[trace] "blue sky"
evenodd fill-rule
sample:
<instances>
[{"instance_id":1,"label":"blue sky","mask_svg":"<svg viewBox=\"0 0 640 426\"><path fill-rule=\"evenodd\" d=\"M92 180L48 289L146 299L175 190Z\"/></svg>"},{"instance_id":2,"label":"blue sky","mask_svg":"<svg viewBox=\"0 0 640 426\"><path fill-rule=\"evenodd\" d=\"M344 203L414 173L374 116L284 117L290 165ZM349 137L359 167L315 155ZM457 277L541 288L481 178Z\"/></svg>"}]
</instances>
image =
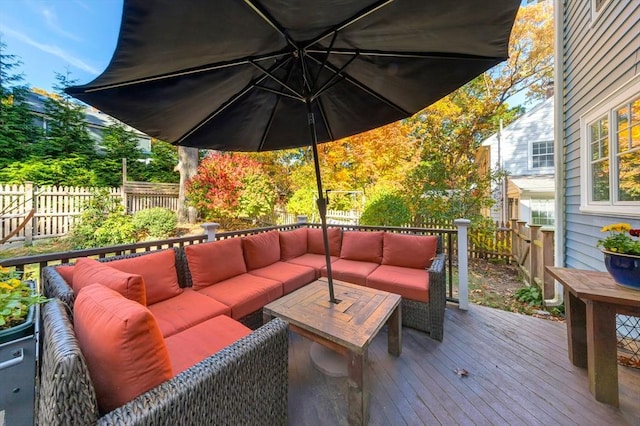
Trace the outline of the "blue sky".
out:
<instances>
[{"instance_id":1,"label":"blue sky","mask_svg":"<svg viewBox=\"0 0 640 426\"><path fill-rule=\"evenodd\" d=\"M106 68L115 49L122 13L122 0L0 0L0 36L7 49L3 53L16 55L23 63L20 68L24 75L24 82L30 86L52 91L56 82L55 73L66 74L69 70L70 78L78 84L84 84L94 79Z\"/></svg>"}]
</instances>

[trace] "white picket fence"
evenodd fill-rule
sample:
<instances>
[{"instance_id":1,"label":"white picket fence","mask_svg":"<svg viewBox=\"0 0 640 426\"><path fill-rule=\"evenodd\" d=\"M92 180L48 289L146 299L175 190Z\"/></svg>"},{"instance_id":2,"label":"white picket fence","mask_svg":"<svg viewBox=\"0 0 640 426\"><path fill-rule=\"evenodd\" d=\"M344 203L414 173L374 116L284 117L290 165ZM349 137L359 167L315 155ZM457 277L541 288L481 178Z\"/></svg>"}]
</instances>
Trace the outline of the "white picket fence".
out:
<instances>
[{"instance_id":1,"label":"white picket fence","mask_svg":"<svg viewBox=\"0 0 640 426\"><path fill-rule=\"evenodd\" d=\"M96 188L49 186L38 187L28 183L21 185L0 185L0 242L21 242L30 243L34 240L62 236L67 234L81 213L83 204L94 195ZM124 187L108 189L110 195L126 206L129 213L153 207L162 207L177 211L178 184L154 184L142 182L125 182Z\"/></svg>"}]
</instances>

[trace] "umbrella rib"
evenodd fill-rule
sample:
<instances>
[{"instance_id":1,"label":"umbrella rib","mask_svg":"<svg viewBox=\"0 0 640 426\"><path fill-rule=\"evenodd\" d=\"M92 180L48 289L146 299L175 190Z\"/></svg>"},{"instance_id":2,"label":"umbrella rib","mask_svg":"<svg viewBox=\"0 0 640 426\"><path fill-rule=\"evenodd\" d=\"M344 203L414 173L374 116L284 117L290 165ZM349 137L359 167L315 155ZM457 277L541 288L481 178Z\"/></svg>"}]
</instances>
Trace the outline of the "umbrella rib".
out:
<instances>
[{"instance_id":1,"label":"umbrella rib","mask_svg":"<svg viewBox=\"0 0 640 426\"><path fill-rule=\"evenodd\" d=\"M311 96L311 101L318 97L336 83L337 78L341 77L342 72L358 57L358 53L352 57L339 69L333 75L330 79L326 82ZM321 68L326 66L326 60L321 64ZM319 70L318 74L321 72Z\"/></svg>"},{"instance_id":2,"label":"umbrella rib","mask_svg":"<svg viewBox=\"0 0 640 426\"><path fill-rule=\"evenodd\" d=\"M241 91L231 98L199 123L178 139L175 144L179 145L183 140L187 138L207 123L225 110L252 89L268 77L268 75L264 74L259 78L251 82ZM287 59L276 66L273 70L275 71L291 61L291 57Z\"/></svg>"},{"instance_id":3,"label":"umbrella rib","mask_svg":"<svg viewBox=\"0 0 640 426\"><path fill-rule=\"evenodd\" d=\"M316 74L312 88L312 92L316 86L318 82L322 68L324 68L324 64L328 61L329 55L332 49L338 34L337 32L334 32L330 43L329 46L324 53L323 63L319 68L317 73ZM305 50L305 54L307 53Z\"/></svg>"},{"instance_id":4,"label":"umbrella rib","mask_svg":"<svg viewBox=\"0 0 640 426\"><path fill-rule=\"evenodd\" d=\"M328 134L329 138L331 141L335 140L334 136L328 121L326 117L326 115L323 104L322 105L321 99L317 99L316 102L317 102L319 111L324 124Z\"/></svg>"},{"instance_id":5,"label":"umbrella rib","mask_svg":"<svg viewBox=\"0 0 640 426\"><path fill-rule=\"evenodd\" d=\"M251 66L252 65L269 77L292 93L300 99L298 100L302 100L304 99L303 95L299 93L273 74L268 70L255 63L252 61L250 61Z\"/></svg>"},{"instance_id":6,"label":"umbrella rib","mask_svg":"<svg viewBox=\"0 0 640 426\"><path fill-rule=\"evenodd\" d=\"M231 61L213 64L209 64L189 69L132 80L106 85L98 86L83 90L83 93L89 93L129 86L181 77L205 72L214 71L225 68L251 63L283 57L290 54L288 50L287 52L270 53L262 56L245 58Z\"/></svg>"},{"instance_id":7,"label":"umbrella rib","mask_svg":"<svg viewBox=\"0 0 640 426\"><path fill-rule=\"evenodd\" d=\"M358 81L352 77L346 74L341 74L344 80L350 83L371 95L372 96L396 110L408 116L412 116L412 113L404 109L388 99ZM335 67L328 63L323 66L330 69L332 72L336 73ZM312 56L307 56L312 60L318 63L321 62Z\"/></svg>"},{"instance_id":8,"label":"umbrella rib","mask_svg":"<svg viewBox=\"0 0 640 426\"><path fill-rule=\"evenodd\" d=\"M245 4L246 4L262 19L269 25L277 31L287 42L289 44L296 49L299 49L295 42L286 32L284 28L280 26L278 22L258 3L250 0L244 0Z\"/></svg>"},{"instance_id":9,"label":"umbrella rib","mask_svg":"<svg viewBox=\"0 0 640 426\"><path fill-rule=\"evenodd\" d=\"M347 55L355 55L379 57L407 58L412 59L450 59L489 61L499 60L499 62L508 58L503 57L485 56L457 53L431 52L408 52L386 51L342 49L334 49L328 54ZM316 53L320 54L327 53L326 49L312 49L310 48L305 50L308 53Z\"/></svg>"},{"instance_id":10,"label":"umbrella rib","mask_svg":"<svg viewBox=\"0 0 640 426\"><path fill-rule=\"evenodd\" d=\"M281 99L280 97L277 97L272 110L268 121L266 125L259 144L258 151L261 151L264 146L266 142L267 136L269 133L274 120L275 120L276 112ZM288 69L286 80L287 81L290 79L293 68L293 66ZM258 86L261 88L263 87Z\"/></svg>"},{"instance_id":11,"label":"umbrella rib","mask_svg":"<svg viewBox=\"0 0 640 426\"><path fill-rule=\"evenodd\" d=\"M326 31L310 42L306 45L305 49L317 43L333 33L338 32L347 27L393 2L394 0L382 0L358 12L354 15L341 23L338 24L334 27Z\"/></svg>"}]
</instances>

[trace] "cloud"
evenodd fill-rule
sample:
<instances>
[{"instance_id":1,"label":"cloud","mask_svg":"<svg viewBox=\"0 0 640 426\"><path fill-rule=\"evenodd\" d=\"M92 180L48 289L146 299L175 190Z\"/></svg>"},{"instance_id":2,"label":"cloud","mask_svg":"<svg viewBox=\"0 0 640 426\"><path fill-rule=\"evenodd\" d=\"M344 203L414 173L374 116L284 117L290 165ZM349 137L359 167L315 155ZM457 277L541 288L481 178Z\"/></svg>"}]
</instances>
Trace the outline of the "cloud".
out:
<instances>
[{"instance_id":1,"label":"cloud","mask_svg":"<svg viewBox=\"0 0 640 426\"><path fill-rule=\"evenodd\" d=\"M22 33L15 31L7 27L1 29L2 32L38 49L42 51L57 57L67 62L71 65L93 75L98 75L100 71L80 59L75 57L59 47L54 45L44 44L37 41Z\"/></svg>"},{"instance_id":2,"label":"cloud","mask_svg":"<svg viewBox=\"0 0 640 426\"><path fill-rule=\"evenodd\" d=\"M48 28L49 28L56 33L62 36L70 39L76 41L81 41L80 37L63 29L59 22L57 15L52 9L45 7L40 11L43 17Z\"/></svg>"}]
</instances>

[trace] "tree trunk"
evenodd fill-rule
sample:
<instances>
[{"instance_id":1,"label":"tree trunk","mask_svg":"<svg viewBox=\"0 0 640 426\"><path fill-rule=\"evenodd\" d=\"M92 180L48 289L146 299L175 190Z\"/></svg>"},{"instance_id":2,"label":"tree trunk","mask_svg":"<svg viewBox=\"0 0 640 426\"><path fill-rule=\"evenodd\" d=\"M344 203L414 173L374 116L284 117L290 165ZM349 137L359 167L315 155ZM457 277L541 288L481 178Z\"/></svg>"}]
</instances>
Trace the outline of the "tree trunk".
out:
<instances>
[{"instance_id":1,"label":"tree trunk","mask_svg":"<svg viewBox=\"0 0 640 426\"><path fill-rule=\"evenodd\" d=\"M185 185L187 181L197 173L198 159L198 149L196 148L178 146L178 164L175 169L180 175L180 182L178 202L178 221L181 223L188 223L192 224L196 223L197 217L197 212L194 207L188 206L186 202L186 196Z\"/></svg>"}]
</instances>

